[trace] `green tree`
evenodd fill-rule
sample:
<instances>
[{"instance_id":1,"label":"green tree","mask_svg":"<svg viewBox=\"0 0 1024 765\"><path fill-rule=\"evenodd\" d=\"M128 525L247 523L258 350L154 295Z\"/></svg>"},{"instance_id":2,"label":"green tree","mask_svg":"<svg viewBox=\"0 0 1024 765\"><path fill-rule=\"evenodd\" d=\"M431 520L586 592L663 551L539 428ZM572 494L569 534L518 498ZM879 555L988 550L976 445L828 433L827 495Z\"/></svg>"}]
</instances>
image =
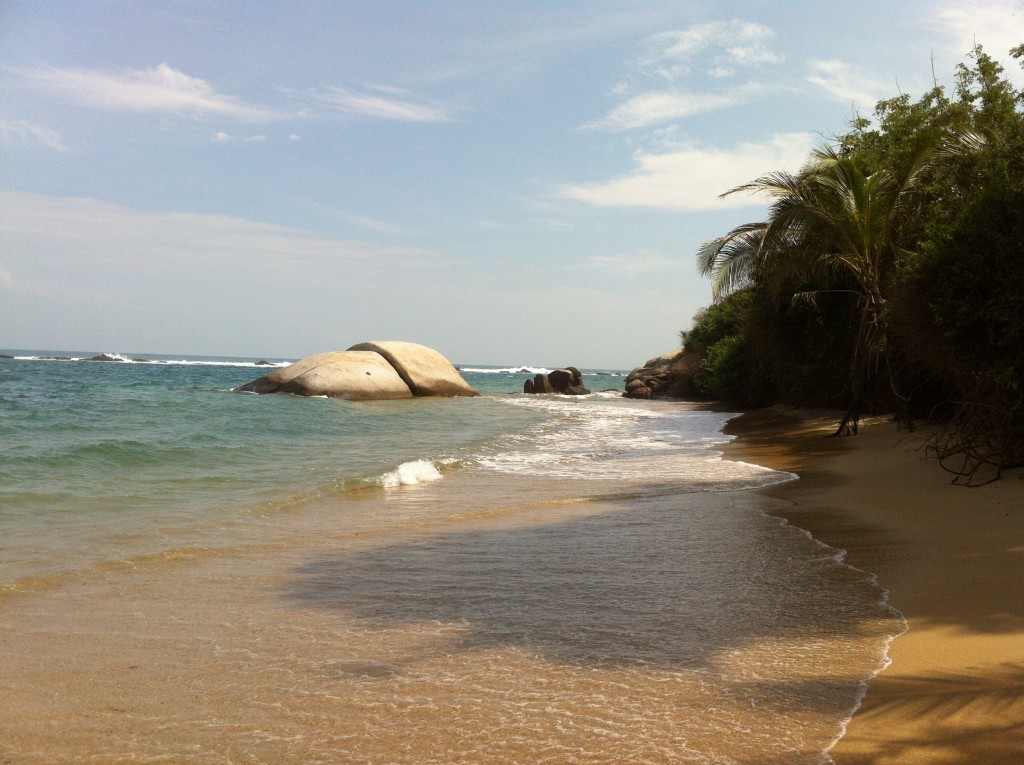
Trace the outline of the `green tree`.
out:
<instances>
[{"instance_id":1,"label":"green tree","mask_svg":"<svg viewBox=\"0 0 1024 765\"><path fill-rule=\"evenodd\" d=\"M775 172L726 192L723 196L746 191L765 196L771 201L766 221L738 226L727 234L704 244L698 254L698 270L711 278L716 299L750 280L781 286L799 281L810 285L792 297L813 300L823 292L848 291L856 300L860 318L857 335L850 352L850 380L849 407L835 433L856 433L866 387L878 373L887 345L886 291L896 263L903 254L897 233L912 204L916 190L938 154L935 134L930 131L919 136L902 169L882 168L866 174L854 155L829 147L816 150L807 164L797 173Z\"/></svg>"}]
</instances>

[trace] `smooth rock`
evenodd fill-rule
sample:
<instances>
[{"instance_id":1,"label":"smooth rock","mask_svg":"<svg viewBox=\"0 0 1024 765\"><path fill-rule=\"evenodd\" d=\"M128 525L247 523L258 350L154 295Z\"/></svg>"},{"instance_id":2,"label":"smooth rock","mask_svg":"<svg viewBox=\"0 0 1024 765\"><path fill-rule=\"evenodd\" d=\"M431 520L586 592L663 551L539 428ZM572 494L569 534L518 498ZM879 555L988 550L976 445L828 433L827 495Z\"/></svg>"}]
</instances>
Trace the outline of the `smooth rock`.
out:
<instances>
[{"instance_id":1,"label":"smooth rock","mask_svg":"<svg viewBox=\"0 0 1024 765\"><path fill-rule=\"evenodd\" d=\"M375 341L356 344L351 347L349 352L374 352L386 359L415 396L476 396L480 395L462 377L460 373L448 359L436 350L419 344L403 341Z\"/></svg>"},{"instance_id":2,"label":"smooth rock","mask_svg":"<svg viewBox=\"0 0 1024 765\"><path fill-rule=\"evenodd\" d=\"M242 392L267 393L288 393L306 396L326 396L351 400L381 400L413 398L413 392L391 364L381 355L372 351L325 352L308 357L235 389Z\"/></svg>"}]
</instances>

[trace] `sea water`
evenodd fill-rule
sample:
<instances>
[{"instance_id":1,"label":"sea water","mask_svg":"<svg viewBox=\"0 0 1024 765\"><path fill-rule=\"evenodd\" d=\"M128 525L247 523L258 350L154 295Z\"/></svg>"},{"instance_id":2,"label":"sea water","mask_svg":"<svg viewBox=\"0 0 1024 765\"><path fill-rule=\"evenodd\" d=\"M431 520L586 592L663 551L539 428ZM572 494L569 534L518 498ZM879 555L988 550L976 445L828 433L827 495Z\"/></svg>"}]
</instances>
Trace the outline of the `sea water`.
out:
<instances>
[{"instance_id":1,"label":"sea water","mask_svg":"<svg viewBox=\"0 0 1024 765\"><path fill-rule=\"evenodd\" d=\"M533 763L822 763L902 625L872 576L843 565L841 554L763 512L764 500L746 490L796 477L721 458L728 415L676 402L642 402L621 398L621 373L585 369L590 397L528 396L520 391L535 367L462 367L480 398L365 402L235 393L233 389L288 360L113 355L114 361L85 361L96 354L15 351L0 361L0 664L0 759L16 762Z\"/></svg>"}]
</instances>

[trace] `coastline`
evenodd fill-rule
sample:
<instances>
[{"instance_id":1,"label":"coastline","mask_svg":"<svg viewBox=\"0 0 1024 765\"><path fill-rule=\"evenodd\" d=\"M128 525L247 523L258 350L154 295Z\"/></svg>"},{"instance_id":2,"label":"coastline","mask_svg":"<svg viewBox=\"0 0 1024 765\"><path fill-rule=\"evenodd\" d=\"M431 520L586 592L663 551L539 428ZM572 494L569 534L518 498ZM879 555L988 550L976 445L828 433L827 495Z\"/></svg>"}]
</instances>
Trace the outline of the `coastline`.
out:
<instances>
[{"instance_id":1,"label":"coastline","mask_svg":"<svg viewBox=\"0 0 1024 765\"><path fill-rule=\"evenodd\" d=\"M908 630L889 645L890 665L869 683L865 699L831 754L837 765L960 764L1012 765L1024 761L1024 480L1020 470L1009 471L1002 480L977 488L955 487L935 460L923 460L922 434L902 432L884 417L863 420L860 435L844 439L828 438L838 418L833 412L773 408L748 412L730 422L725 432L738 437L725 448L726 457L797 473L801 479L758 490L771 512L806 530L821 541L846 551L847 563L877 576L891 603L907 620Z\"/></svg>"}]
</instances>

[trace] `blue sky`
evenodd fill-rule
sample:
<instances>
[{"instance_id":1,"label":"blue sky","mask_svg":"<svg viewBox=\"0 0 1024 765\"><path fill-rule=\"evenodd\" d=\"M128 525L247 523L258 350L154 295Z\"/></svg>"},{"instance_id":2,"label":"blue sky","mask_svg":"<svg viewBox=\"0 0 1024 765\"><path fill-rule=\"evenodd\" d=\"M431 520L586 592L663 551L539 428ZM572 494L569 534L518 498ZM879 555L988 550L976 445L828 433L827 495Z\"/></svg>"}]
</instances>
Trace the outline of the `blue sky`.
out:
<instances>
[{"instance_id":1,"label":"blue sky","mask_svg":"<svg viewBox=\"0 0 1024 765\"><path fill-rule=\"evenodd\" d=\"M813 147L846 130L855 111L869 117L876 101L905 91L916 97L937 79L947 86L976 39L1024 87L1008 49L1024 41L1024 0L864 2L273 2L4 0L0 5L0 348L298 357L374 339L407 339L436 347L457 363L629 368L674 347L696 311L710 301L710 287L695 272L694 255L700 243L764 214L756 199L717 195L772 169L797 169Z\"/></svg>"}]
</instances>

